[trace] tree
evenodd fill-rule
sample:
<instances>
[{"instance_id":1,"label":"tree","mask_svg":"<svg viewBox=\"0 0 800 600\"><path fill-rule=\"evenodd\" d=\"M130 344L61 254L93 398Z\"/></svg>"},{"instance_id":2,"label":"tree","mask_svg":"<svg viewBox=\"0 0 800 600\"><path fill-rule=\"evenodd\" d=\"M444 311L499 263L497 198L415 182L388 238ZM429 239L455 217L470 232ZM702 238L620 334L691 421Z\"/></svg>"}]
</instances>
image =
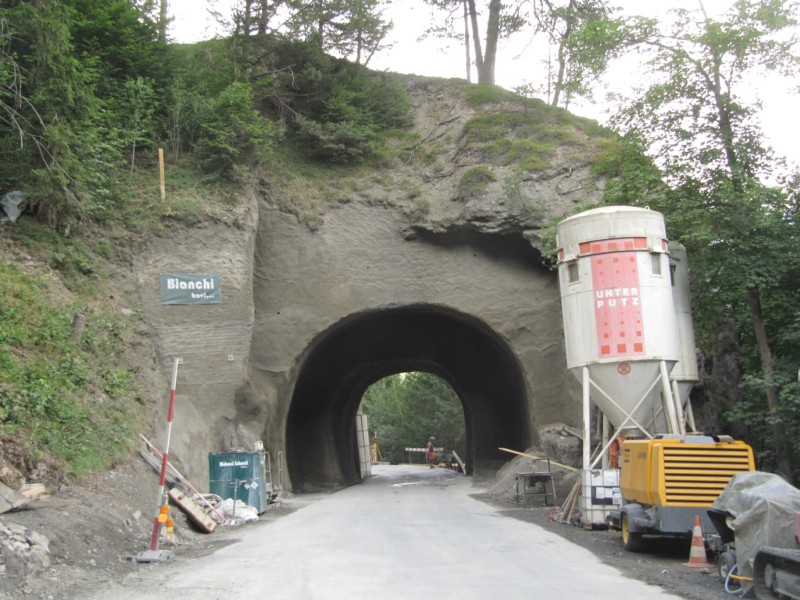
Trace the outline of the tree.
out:
<instances>
[{"instance_id":1,"label":"tree","mask_svg":"<svg viewBox=\"0 0 800 600\"><path fill-rule=\"evenodd\" d=\"M275 18L283 7L287 4L286 0L240 0L239 4L234 6L233 13L234 26L235 32L246 37L254 36L263 37L275 31L281 25L273 23Z\"/></svg>"},{"instance_id":2,"label":"tree","mask_svg":"<svg viewBox=\"0 0 800 600\"><path fill-rule=\"evenodd\" d=\"M130 147L130 158L131 174L135 168L136 151L139 146L155 140L155 118L156 104L152 81L139 77L125 82L122 92L115 107L115 111L118 116L122 132L121 141Z\"/></svg>"},{"instance_id":3,"label":"tree","mask_svg":"<svg viewBox=\"0 0 800 600\"><path fill-rule=\"evenodd\" d=\"M605 72L609 61L638 37L636 26L626 26L621 18L612 18L612 10L606 0L533 0L534 33L540 33L547 36L549 46L555 49L556 59L555 74L551 66L552 61L548 58L548 74L546 80L546 94L551 105L568 107L574 96L590 96L591 84Z\"/></svg>"},{"instance_id":4,"label":"tree","mask_svg":"<svg viewBox=\"0 0 800 600\"><path fill-rule=\"evenodd\" d=\"M69 13L65 6L56 0L44 0L38 3L6 2L0 10L0 19L5 29L3 54L5 75L13 75L19 79L6 79L3 92L5 105L12 108L0 134L0 178L5 189L20 188L33 191L45 201L39 203L40 215L55 226L66 213L81 214L88 209L82 175L86 168L81 156L87 149L86 139L92 137L91 117L96 107L91 72L76 59L69 31ZM85 138L76 134L76 125L81 122L87 125Z\"/></svg>"},{"instance_id":5,"label":"tree","mask_svg":"<svg viewBox=\"0 0 800 600\"><path fill-rule=\"evenodd\" d=\"M247 166L249 162L258 162L268 150L271 141L276 135L276 128L273 122L262 117L253 107L253 93L250 84L235 81L227 87L214 99L203 123L201 136L196 145L195 150L205 170L223 177L232 177L237 175L236 169Z\"/></svg>"},{"instance_id":6,"label":"tree","mask_svg":"<svg viewBox=\"0 0 800 600\"><path fill-rule=\"evenodd\" d=\"M463 41L465 45L467 57L467 80L471 79L470 72L469 47L471 42L473 47L478 84L495 84L495 70L499 40L520 30L525 25L525 19L521 17L521 3L506 7L501 0L489 0L486 10L485 44L481 44L481 34L478 16L479 12L475 0L425 0L426 3L439 13L440 21L429 27L425 35L432 35L443 38L458 39L463 38L455 24L463 13L464 25Z\"/></svg>"},{"instance_id":7,"label":"tree","mask_svg":"<svg viewBox=\"0 0 800 600\"><path fill-rule=\"evenodd\" d=\"M782 362L773 349L779 319L764 310L765 305L775 306L774 297L797 268L786 259L797 254L797 214L789 188L764 185L765 177L776 178L780 163L765 144L753 117L758 103L748 102L740 95L749 77L767 70L796 77L800 60L793 52L798 6L783 0L739 0L720 22L704 17L696 21L687 10L674 11L673 31L661 35L655 30L642 46L651 52L650 71L653 83L622 109L615 121L618 127L646 140L673 191L665 196L663 207L674 237L676 232L694 257L694 269L702 272L703 289L717 290L704 296L698 313L732 313L734 318L746 311L760 374L750 376L749 381L758 381L769 412L763 418L770 425L776 469L791 482L793 475L792 449L786 434L786 412L781 408L778 366ZM800 314L796 299L789 310Z\"/></svg>"},{"instance_id":8,"label":"tree","mask_svg":"<svg viewBox=\"0 0 800 600\"><path fill-rule=\"evenodd\" d=\"M103 97L112 97L117 88L127 80L139 77L149 78L160 84L165 80L163 70L165 45L159 41L159 23L148 13L153 9L149 0L140 6L130 0L106 0L99 2L92 0L60 0L70 11L67 23L76 56L97 74L97 93Z\"/></svg>"},{"instance_id":9,"label":"tree","mask_svg":"<svg viewBox=\"0 0 800 600\"><path fill-rule=\"evenodd\" d=\"M322 50L353 59L359 64L366 64L374 53L382 47L382 42L393 24L384 20L382 10L389 0L288 0L288 4L292 11L292 16L289 22L290 29L295 36L315 39Z\"/></svg>"},{"instance_id":10,"label":"tree","mask_svg":"<svg viewBox=\"0 0 800 600\"><path fill-rule=\"evenodd\" d=\"M158 22L159 40L162 44L166 44L167 40L167 30L169 21L168 14L168 0L160 0L159 5L159 17Z\"/></svg>"}]
</instances>

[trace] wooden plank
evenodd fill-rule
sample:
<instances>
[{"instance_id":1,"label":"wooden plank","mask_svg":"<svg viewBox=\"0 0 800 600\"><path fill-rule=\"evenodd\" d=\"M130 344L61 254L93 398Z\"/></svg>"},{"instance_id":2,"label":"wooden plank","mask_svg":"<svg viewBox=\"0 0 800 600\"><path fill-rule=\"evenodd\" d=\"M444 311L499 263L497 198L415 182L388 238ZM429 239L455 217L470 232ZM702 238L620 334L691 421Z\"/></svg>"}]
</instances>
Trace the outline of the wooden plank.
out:
<instances>
[{"instance_id":1,"label":"wooden plank","mask_svg":"<svg viewBox=\"0 0 800 600\"><path fill-rule=\"evenodd\" d=\"M204 510L190 497L180 490L174 488L169 491L169 497L187 516L192 523L201 531L205 533L209 533L213 532L216 526L216 522L208 516Z\"/></svg>"},{"instance_id":2,"label":"wooden plank","mask_svg":"<svg viewBox=\"0 0 800 600\"><path fill-rule=\"evenodd\" d=\"M499 446L499 450L526 457L534 459L547 460L547 457L541 457L528 454ZM550 463L559 467L564 468L570 471L576 471L579 470L574 467L559 463L551 460Z\"/></svg>"},{"instance_id":3,"label":"wooden plank","mask_svg":"<svg viewBox=\"0 0 800 600\"><path fill-rule=\"evenodd\" d=\"M468 474L467 473L466 468L462 460L455 450L453 450L452 453L459 465L464 475Z\"/></svg>"}]
</instances>

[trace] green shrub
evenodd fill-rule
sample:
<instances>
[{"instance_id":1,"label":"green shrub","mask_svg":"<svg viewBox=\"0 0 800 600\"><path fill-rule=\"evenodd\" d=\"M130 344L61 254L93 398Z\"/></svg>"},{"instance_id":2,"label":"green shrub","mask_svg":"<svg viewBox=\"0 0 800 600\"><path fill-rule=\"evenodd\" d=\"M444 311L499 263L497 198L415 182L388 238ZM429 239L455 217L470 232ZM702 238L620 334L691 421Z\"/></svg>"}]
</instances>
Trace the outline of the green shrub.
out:
<instances>
[{"instance_id":1,"label":"green shrub","mask_svg":"<svg viewBox=\"0 0 800 600\"><path fill-rule=\"evenodd\" d=\"M273 122L262 117L253 107L253 95L251 86L245 83L235 82L226 87L212 103L209 114L202 125L202 137L194 148L205 171L230 178L236 165L258 161L276 135L276 128Z\"/></svg>"},{"instance_id":2,"label":"green shrub","mask_svg":"<svg viewBox=\"0 0 800 600\"><path fill-rule=\"evenodd\" d=\"M482 195L486 190L490 182L496 181L496 178L489 168L483 165L472 167L464 172L459 181L456 199L461 200L467 200Z\"/></svg>"},{"instance_id":3,"label":"green shrub","mask_svg":"<svg viewBox=\"0 0 800 600\"><path fill-rule=\"evenodd\" d=\"M474 107L489 103L498 103L506 101L520 100L517 95L498 86L486 84L476 84L465 88L465 95L469 104Z\"/></svg>"},{"instance_id":4,"label":"green shrub","mask_svg":"<svg viewBox=\"0 0 800 600\"><path fill-rule=\"evenodd\" d=\"M427 216L430 212L431 205L429 200L426 198L416 198L416 199L407 211L407 216L413 221L417 221L422 219Z\"/></svg>"},{"instance_id":5,"label":"green shrub","mask_svg":"<svg viewBox=\"0 0 800 600\"><path fill-rule=\"evenodd\" d=\"M413 115L403 81L392 74L369 71L362 65L324 55L316 45L306 42L281 42L274 46L272 60L279 64L292 63L292 72L276 73L272 88L264 93L263 102L278 107L279 115L288 119L293 127L293 131L314 159L334 163L356 163L368 159L379 159L384 135L412 124Z\"/></svg>"},{"instance_id":6,"label":"green shrub","mask_svg":"<svg viewBox=\"0 0 800 600\"><path fill-rule=\"evenodd\" d=\"M10 265L0 263L0 365L0 436L13 435L30 442L25 460L33 460L44 455L54 458L66 471L78 474L99 468L107 468L123 457L134 442L139 410L131 402L133 395L133 377L122 365L125 349L122 334L127 325L119 315L94 313L83 305L59 302L49 303L50 287L46 280L29 277ZM80 340L73 336L72 321L77 311L87 315L84 333Z\"/></svg>"},{"instance_id":7,"label":"green shrub","mask_svg":"<svg viewBox=\"0 0 800 600\"><path fill-rule=\"evenodd\" d=\"M378 146L378 138L376 132L369 125L360 125L355 121L327 122L320 122L298 117L297 124L300 137L305 141L310 155L315 158L334 163L345 163L358 162L375 152Z\"/></svg>"}]
</instances>

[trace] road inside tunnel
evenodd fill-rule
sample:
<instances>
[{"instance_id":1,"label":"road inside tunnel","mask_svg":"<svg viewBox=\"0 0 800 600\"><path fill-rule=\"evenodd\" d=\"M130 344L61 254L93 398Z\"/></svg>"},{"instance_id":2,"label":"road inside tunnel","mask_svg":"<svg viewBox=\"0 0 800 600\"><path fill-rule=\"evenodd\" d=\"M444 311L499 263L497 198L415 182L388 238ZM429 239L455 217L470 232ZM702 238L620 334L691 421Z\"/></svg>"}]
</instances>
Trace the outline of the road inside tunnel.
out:
<instances>
[{"instance_id":1,"label":"road inside tunnel","mask_svg":"<svg viewBox=\"0 0 800 600\"><path fill-rule=\"evenodd\" d=\"M465 459L470 469L483 461L504 458L498 447L528 448L531 440L527 395L519 364L505 342L484 323L468 315L435 306L416 305L376 310L358 314L332 327L313 344L298 374L286 425L286 456L293 489L300 492L341 487L360 481L355 434L355 417L364 393L369 386L384 377L400 372L423 371L432 373L444 379L458 395L463 406L466 428L467 455Z\"/></svg>"}]
</instances>

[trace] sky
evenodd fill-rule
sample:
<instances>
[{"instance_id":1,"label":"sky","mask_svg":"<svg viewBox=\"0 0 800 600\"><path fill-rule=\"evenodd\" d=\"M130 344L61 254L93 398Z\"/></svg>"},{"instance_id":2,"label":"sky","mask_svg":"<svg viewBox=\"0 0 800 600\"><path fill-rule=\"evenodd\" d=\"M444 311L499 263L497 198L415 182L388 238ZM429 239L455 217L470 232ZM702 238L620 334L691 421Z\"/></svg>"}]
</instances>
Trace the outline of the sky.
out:
<instances>
[{"instance_id":1,"label":"sky","mask_svg":"<svg viewBox=\"0 0 800 600\"><path fill-rule=\"evenodd\" d=\"M385 15L395 24L387 39L393 47L374 57L368 65L374 69L430 76L466 78L464 47L455 43L443 49L441 40L419 40L430 20L430 11L421 0L395 0ZM800 139L800 118L796 117L798 98L797 81L786 81L776 77L771 80L754 81L749 92L760 97L764 107L760 114L762 129L777 153L796 165L800 163L800 152L795 141ZM220 26L209 16L208 7L211 2L222 13L229 13L234 0L169 0L169 8L173 21L170 34L177 42L191 42L209 38L221 33ZM546 58L544 50L532 48L519 39L514 47L504 43L499 47L496 69L496 84L508 89L527 83L537 83L537 66ZM667 8L697 9L698 0L616 0L613 4L619 6L624 14L663 18ZM637 67L623 62L611 68L604 78L608 86L618 92L623 92L635 82L629 75ZM605 123L609 115L608 107L602 101L603 93L598 93L594 102L579 102L569 108L573 113ZM703 0L703 4L710 17L722 14L733 4L733 0Z\"/></svg>"}]
</instances>

